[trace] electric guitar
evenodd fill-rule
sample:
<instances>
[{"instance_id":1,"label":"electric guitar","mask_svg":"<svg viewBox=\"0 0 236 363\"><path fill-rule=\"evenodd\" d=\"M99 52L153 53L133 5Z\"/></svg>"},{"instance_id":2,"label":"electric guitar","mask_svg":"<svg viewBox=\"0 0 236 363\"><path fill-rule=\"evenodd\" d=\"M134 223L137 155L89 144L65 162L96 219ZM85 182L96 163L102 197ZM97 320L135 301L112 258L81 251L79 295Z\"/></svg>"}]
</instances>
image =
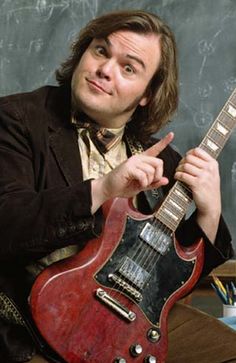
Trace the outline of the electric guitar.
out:
<instances>
[{"instance_id":1,"label":"electric guitar","mask_svg":"<svg viewBox=\"0 0 236 363\"><path fill-rule=\"evenodd\" d=\"M102 235L88 242L79 254L51 265L38 276L32 288L30 299L30 305L33 318L39 331L52 348L68 363L144 363L164 363L167 353L167 316L173 304L192 289L198 280L202 270L204 259L204 248L202 239L187 248L180 245L173 234L187 211L192 201L191 193L187 186L177 181L157 211L149 216L140 214L132 205L131 200L124 198L117 198L104 204L103 209L106 218ZM236 123L236 89L232 94L200 145L201 147L216 159L230 135Z\"/></svg>"}]
</instances>

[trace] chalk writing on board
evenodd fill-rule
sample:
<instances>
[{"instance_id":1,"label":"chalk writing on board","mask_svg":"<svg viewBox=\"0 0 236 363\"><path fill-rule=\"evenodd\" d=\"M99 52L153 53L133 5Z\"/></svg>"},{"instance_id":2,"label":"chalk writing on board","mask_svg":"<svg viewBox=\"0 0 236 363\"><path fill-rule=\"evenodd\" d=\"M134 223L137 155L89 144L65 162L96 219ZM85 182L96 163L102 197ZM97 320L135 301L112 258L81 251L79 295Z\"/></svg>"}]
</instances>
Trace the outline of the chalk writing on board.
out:
<instances>
[{"instance_id":1,"label":"chalk writing on board","mask_svg":"<svg viewBox=\"0 0 236 363\"><path fill-rule=\"evenodd\" d=\"M55 12L57 16L61 16L63 12L68 12L71 19L78 20L79 15L86 18L96 16L98 7L98 0L34 0L30 1L32 2L21 0L15 0L12 3L12 7L7 1L1 5L1 16L6 15L7 24L13 19L16 24L25 23L25 18L32 19L37 22L48 22L54 15Z\"/></svg>"},{"instance_id":2,"label":"chalk writing on board","mask_svg":"<svg viewBox=\"0 0 236 363\"><path fill-rule=\"evenodd\" d=\"M204 128L209 125L213 122L213 115L210 113L203 110L199 110L201 111L195 113L194 116L194 123L195 123L197 127L204 127Z\"/></svg>"},{"instance_id":3,"label":"chalk writing on board","mask_svg":"<svg viewBox=\"0 0 236 363\"><path fill-rule=\"evenodd\" d=\"M35 39L30 41L29 46L28 52L30 53L32 52L36 52L36 53L40 52L44 44L44 42L42 38L38 38L40 39Z\"/></svg>"},{"instance_id":4,"label":"chalk writing on board","mask_svg":"<svg viewBox=\"0 0 236 363\"><path fill-rule=\"evenodd\" d=\"M236 87L236 78L232 77L230 77L230 78L224 81L224 91L228 93L232 93L233 91Z\"/></svg>"},{"instance_id":5,"label":"chalk writing on board","mask_svg":"<svg viewBox=\"0 0 236 363\"><path fill-rule=\"evenodd\" d=\"M213 86L207 82L203 82L198 88L198 93L201 99L205 99L209 97L211 95L213 88Z\"/></svg>"},{"instance_id":6,"label":"chalk writing on board","mask_svg":"<svg viewBox=\"0 0 236 363\"><path fill-rule=\"evenodd\" d=\"M232 172L232 182L236 183L236 161L234 161L232 165L231 174Z\"/></svg>"}]
</instances>

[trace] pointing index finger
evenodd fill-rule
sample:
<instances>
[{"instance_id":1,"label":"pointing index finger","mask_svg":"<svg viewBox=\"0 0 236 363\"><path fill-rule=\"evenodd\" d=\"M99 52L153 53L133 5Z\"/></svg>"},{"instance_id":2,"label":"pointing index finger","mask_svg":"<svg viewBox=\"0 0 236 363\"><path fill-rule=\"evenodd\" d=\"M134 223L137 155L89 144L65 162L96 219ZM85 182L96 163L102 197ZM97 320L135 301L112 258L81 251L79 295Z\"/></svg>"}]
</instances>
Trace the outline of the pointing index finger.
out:
<instances>
[{"instance_id":1,"label":"pointing index finger","mask_svg":"<svg viewBox=\"0 0 236 363\"><path fill-rule=\"evenodd\" d=\"M171 143L174 137L174 133L172 132L170 132L158 142L143 152L144 155L150 156L154 156L154 157L160 154L166 147L168 145Z\"/></svg>"}]
</instances>

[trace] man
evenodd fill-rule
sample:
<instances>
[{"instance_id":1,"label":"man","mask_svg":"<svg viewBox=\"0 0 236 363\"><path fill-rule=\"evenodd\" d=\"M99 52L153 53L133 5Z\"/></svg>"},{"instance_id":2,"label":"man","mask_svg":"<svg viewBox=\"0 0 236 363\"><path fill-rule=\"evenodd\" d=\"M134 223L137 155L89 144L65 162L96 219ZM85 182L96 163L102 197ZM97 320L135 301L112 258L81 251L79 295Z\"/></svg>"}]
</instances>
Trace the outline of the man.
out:
<instances>
[{"instance_id":1,"label":"man","mask_svg":"<svg viewBox=\"0 0 236 363\"><path fill-rule=\"evenodd\" d=\"M88 241L101 233L104 220L101 207L106 200L117 197L133 198L135 205L144 213L150 213L153 205L160 201L161 190L165 195L176 180L186 183L191 190L196 207L195 213L177 229L176 234L181 244L190 244L200 237L204 239L205 258L203 276L232 256L232 248L228 231L221 216L220 180L217 162L204 151L198 148L189 151L182 160L169 146L174 136L171 132L159 142L151 138L170 118L177 106L177 74L175 41L171 31L157 16L141 11L125 11L105 15L93 20L82 31L73 46L71 55L57 72L58 87L44 87L33 92L5 97L0 100L1 131L0 136L0 159L1 173L0 180L1 282L1 292L17 304L23 315L27 317L27 299L33 282L40 271L54 262L79 252ZM183 363L206 362L211 363L236 361L235 334L217 320L178 304L171 311L169 322L169 349L167 362ZM13 315L2 303L1 318L1 353L6 362L34 362L61 361L53 352L42 350L39 357L37 344L32 342L21 322L21 317ZM98 139L93 138L98 130Z\"/></svg>"}]
</instances>

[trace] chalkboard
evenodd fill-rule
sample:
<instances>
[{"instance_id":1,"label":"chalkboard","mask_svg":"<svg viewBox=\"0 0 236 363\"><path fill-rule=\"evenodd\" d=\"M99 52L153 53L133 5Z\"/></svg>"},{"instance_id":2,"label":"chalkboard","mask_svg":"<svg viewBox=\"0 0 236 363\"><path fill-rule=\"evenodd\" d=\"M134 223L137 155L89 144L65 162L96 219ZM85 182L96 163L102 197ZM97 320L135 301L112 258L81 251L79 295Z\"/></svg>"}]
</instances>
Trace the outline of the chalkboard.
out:
<instances>
[{"instance_id":1,"label":"chalkboard","mask_svg":"<svg viewBox=\"0 0 236 363\"><path fill-rule=\"evenodd\" d=\"M0 95L30 90L46 84L55 84L54 71L68 54L70 43L75 35L91 18L111 10L120 9L144 9L158 14L168 23L175 33L179 52L180 76L180 102L178 111L168 128L175 132L174 146L182 153L199 144L231 93L236 86L236 0L145 0L141 1L105 0L2 0L0 6ZM235 130L219 158L222 181L222 196L224 216L230 227L236 248L236 133Z\"/></svg>"}]
</instances>

